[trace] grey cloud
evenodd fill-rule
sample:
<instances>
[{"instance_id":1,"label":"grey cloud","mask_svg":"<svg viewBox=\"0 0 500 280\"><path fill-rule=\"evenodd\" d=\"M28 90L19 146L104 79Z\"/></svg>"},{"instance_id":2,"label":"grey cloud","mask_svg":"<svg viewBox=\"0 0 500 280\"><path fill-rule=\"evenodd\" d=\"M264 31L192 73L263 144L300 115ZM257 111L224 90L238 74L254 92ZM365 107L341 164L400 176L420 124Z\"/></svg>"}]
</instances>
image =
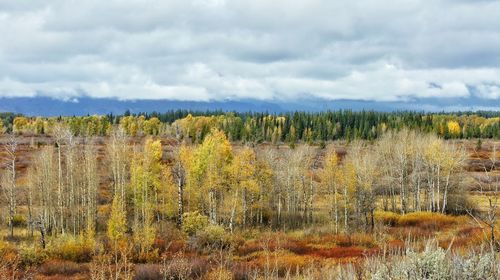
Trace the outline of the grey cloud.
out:
<instances>
[{"instance_id":1,"label":"grey cloud","mask_svg":"<svg viewBox=\"0 0 500 280\"><path fill-rule=\"evenodd\" d=\"M500 79L500 1L439 0L433 1L402 0L392 3L380 0L344 1L306 0L302 1L224 0L164 1L155 0L54 1L0 1L0 96L31 96L39 94L62 98L74 97L83 94L93 97L114 97L124 99L137 99L214 100L256 98L265 100L296 99L306 96L314 98L393 101L415 98L445 98L475 96L483 99L498 100Z\"/></svg>"}]
</instances>

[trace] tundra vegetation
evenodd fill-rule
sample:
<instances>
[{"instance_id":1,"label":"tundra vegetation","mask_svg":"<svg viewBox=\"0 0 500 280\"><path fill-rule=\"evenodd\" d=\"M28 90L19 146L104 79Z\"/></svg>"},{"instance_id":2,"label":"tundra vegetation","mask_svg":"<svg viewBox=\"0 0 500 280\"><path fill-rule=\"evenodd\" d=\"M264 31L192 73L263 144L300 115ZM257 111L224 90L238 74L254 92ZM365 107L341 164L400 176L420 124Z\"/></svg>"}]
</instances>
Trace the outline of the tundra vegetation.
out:
<instances>
[{"instance_id":1,"label":"tundra vegetation","mask_svg":"<svg viewBox=\"0 0 500 280\"><path fill-rule=\"evenodd\" d=\"M242 114L188 114L184 112L144 115L37 118L3 114L0 159L1 222L0 227L0 279L464 279L500 279L500 226L498 222L500 173L499 151L500 119L495 113L465 114L441 114L346 112L302 113L276 115Z\"/></svg>"}]
</instances>

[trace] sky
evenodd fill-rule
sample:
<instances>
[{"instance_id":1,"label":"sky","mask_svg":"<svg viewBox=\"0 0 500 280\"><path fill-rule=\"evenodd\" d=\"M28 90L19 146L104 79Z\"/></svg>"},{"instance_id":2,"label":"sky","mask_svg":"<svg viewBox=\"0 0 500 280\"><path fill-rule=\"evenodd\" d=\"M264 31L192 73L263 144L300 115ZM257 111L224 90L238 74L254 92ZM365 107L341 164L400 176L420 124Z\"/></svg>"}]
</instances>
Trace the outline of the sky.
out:
<instances>
[{"instance_id":1,"label":"sky","mask_svg":"<svg viewBox=\"0 0 500 280\"><path fill-rule=\"evenodd\" d=\"M22 97L45 96L66 100L76 99L81 96L124 100L147 99L164 99L184 101L213 101L254 99L268 101L311 99L331 100L346 99L388 102L421 99L444 99L469 98L500 107L500 1L476 0L363 0L351 1L317 0L297 1L275 0L232 0L157 1L149 0L100 0L10 1L0 0L0 97Z\"/></svg>"}]
</instances>

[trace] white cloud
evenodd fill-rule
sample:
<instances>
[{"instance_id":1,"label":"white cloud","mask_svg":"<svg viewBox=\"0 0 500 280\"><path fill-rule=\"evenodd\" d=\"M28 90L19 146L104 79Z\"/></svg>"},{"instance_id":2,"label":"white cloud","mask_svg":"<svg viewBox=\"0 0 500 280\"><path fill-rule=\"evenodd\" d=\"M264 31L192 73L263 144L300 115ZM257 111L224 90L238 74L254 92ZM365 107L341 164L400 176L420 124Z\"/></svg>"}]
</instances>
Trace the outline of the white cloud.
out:
<instances>
[{"instance_id":1,"label":"white cloud","mask_svg":"<svg viewBox=\"0 0 500 280\"><path fill-rule=\"evenodd\" d=\"M341 1L308 0L290 2L282 0L271 1L217 0L165 1L152 0L100 1L95 0L75 1L54 0L50 1L0 1L0 96L30 96L41 94L59 98L73 98L83 94L95 97L130 99L216 100L254 98L263 100L311 98L392 101L432 98L475 97L490 100L500 100L500 16L500 1L455 1L449 0L427 1L405 0L390 4L383 0Z\"/></svg>"}]
</instances>

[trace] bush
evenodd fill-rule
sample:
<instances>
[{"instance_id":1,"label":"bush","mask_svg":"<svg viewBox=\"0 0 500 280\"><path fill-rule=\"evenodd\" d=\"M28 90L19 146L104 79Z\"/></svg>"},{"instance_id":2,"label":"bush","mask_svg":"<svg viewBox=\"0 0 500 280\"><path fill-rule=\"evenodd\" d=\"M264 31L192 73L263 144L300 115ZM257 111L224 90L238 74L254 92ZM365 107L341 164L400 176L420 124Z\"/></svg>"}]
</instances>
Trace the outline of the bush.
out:
<instances>
[{"instance_id":1,"label":"bush","mask_svg":"<svg viewBox=\"0 0 500 280\"><path fill-rule=\"evenodd\" d=\"M230 247L231 239L229 235L225 232L224 228L218 225L209 225L202 230L197 232L196 235L191 237L190 241L190 245L194 250L201 251L217 249L222 248L226 248Z\"/></svg>"},{"instance_id":2,"label":"bush","mask_svg":"<svg viewBox=\"0 0 500 280\"><path fill-rule=\"evenodd\" d=\"M232 272L222 267L218 267L220 268L216 268L210 271L205 277L206 280L231 280L233 279L233 275Z\"/></svg>"},{"instance_id":3,"label":"bush","mask_svg":"<svg viewBox=\"0 0 500 280\"><path fill-rule=\"evenodd\" d=\"M287 273L292 272L299 272L304 270L308 266L313 264L314 260L311 256L303 256L294 254L286 250L280 250L270 254L264 253L260 253L254 256L253 260L248 263L250 268L254 267L262 271L267 271L267 273L276 273L280 277L284 277Z\"/></svg>"},{"instance_id":4,"label":"bush","mask_svg":"<svg viewBox=\"0 0 500 280\"><path fill-rule=\"evenodd\" d=\"M66 236L62 236L54 240L48 245L49 251L49 255L54 258L71 261L78 262L87 262L91 261L94 251L94 243L90 240L83 237L75 237L67 235Z\"/></svg>"},{"instance_id":5,"label":"bush","mask_svg":"<svg viewBox=\"0 0 500 280\"><path fill-rule=\"evenodd\" d=\"M416 252L412 250L408 250L406 256L389 261L377 260L375 259L368 261L364 268L365 270L369 271L370 278L375 280L382 279L413 279L417 280L432 279L450 279L450 268L447 260L445 251L434 246L427 245L423 252Z\"/></svg>"},{"instance_id":6,"label":"bush","mask_svg":"<svg viewBox=\"0 0 500 280\"><path fill-rule=\"evenodd\" d=\"M350 247L334 247L329 249L325 249L317 250L314 254L323 258L334 258L338 259L347 258L360 258L364 257L367 253L367 252L364 248L352 246Z\"/></svg>"},{"instance_id":7,"label":"bush","mask_svg":"<svg viewBox=\"0 0 500 280\"><path fill-rule=\"evenodd\" d=\"M79 273L87 272L88 270L86 266L83 266L71 261L63 260L50 260L42 264L40 268L40 273L48 276L57 275L61 275L70 276Z\"/></svg>"},{"instance_id":8,"label":"bush","mask_svg":"<svg viewBox=\"0 0 500 280\"><path fill-rule=\"evenodd\" d=\"M239 250L239 248L243 247L246 241L244 237L240 234L233 233L230 238L231 246L233 248L237 250Z\"/></svg>"},{"instance_id":9,"label":"bush","mask_svg":"<svg viewBox=\"0 0 500 280\"><path fill-rule=\"evenodd\" d=\"M178 253L173 256L172 260L168 261L164 258L161 271L164 279L198 279L205 274L208 269L209 265L207 260L199 257L195 257L187 258L182 254Z\"/></svg>"},{"instance_id":10,"label":"bush","mask_svg":"<svg viewBox=\"0 0 500 280\"><path fill-rule=\"evenodd\" d=\"M401 240L415 239L418 240L425 240L434 237L434 232L428 229L425 229L417 227L394 227L396 228L392 228L387 232L390 234L395 238Z\"/></svg>"},{"instance_id":11,"label":"bush","mask_svg":"<svg viewBox=\"0 0 500 280\"><path fill-rule=\"evenodd\" d=\"M35 247L22 247L20 250L21 263L24 267L33 266L37 266L41 264L47 259L47 255L45 251L39 248Z\"/></svg>"},{"instance_id":12,"label":"bush","mask_svg":"<svg viewBox=\"0 0 500 280\"><path fill-rule=\"evenodd\" d=\"M183 217L183 221L182 228L183 232L190 236L194 235L194 234L208 226L209 222L207 217L206 216L201 214L197 211L193 212L184 213Z\"/></svg>"},{"instance_id":13,"label":"bush","mask_svg":"<svg viewBox=\"0 0 500 280\"><path fill-rule=\"evenodd\" d=\"M146 251L136 251L132 256L132 260L136 263L155 263L159 261L160 260L160 256L157 248L152 250Z\"/></svg>"},{"instance_id":14,"label":"bush","mask_svg":"<svg viewBox=\"0 0 500 280\"><path fill-rule=\"evenodd\" d=\"M387 226L396 226L399 220L400 216L399 214L393 212L385 211L376 211L374 215L376 221L377 221Z\"/></svg>"},{"instance_id":15,"label":"bush","mask_svg":"<svg viewBox=\"0 0 500 280\"><path fill-rule=\"evenodd\" d=\"M11 254L17 254L17 252L16 248L9 243L4 241L5 240L0 239L0 258L2 258L6 255Z\"/></svg>"},{"instance_id":16,"label":"bush","mask_svg":"<svg viewBox=\"0 0 500 280\"><path fill-rule=\"evenodd\" d=\"M13 220L12 221L14 227L26 227L27 223L26 219L23 215L17 214L13 216Z\"/></svg>"},{"instance_id":17,"label":"bush","mask_svg":"<svg viewBox=\"0 0 500 280\"><path fill-rule=\"evenodd\" d=\"M354 233L349 235L343 234L336 235L334 239L336 245L342 247L361 246L369 248L375 247L376 243L372 236L368 234L360 233Z\"/></svg>"},{"instance_id":18,"label":"bush","mask_svg":"<svg viewBox=\"0 0 500 280\"><path fill-rule=\"evenodd\" d=\"M449 216L439 213L427 212L415 212L404 215L400 216L398 220L398 226L412 226L419 227L425 229L434 229L434 230L438 229L459 223L461 219L457 217Z\"/></svg>"},{"instance_id":19,"label":"bush","mask_svg":"<svg viewBox=\"0 0 500 280\"><path fill-rule=\"evenodd\" d=\"M20 263L20 258L18 253L16 249L10 244L0 239L0 279L4 279L6 277L7 273L13 275L14 271L18 270Z\"/></svg>"},{"instance_id":20,"label":"bush","mask_svg":"<svg viewBox=\"0 0 500 280\"><path fill-rule=\"evenodd\" d=\"M164 279L162 274L160 265L156 264L140 264L135 266L135 274L133 278L135 280L160 280Z\"/></svg>"},{"instance_id":21,"label":"bush","mask_svg":"<svg viewBox=\"0 0 500 280\"><path fill-rule=\"evenodd\" d=\"M375 219L384 225L393 227L397 226L406 227L412 226L413 227L419 227L423 229L431 229L435 230L462 222L462 218L433 212L415 212L402 215L393 212L381 211L375 211Z\"/></svg>"}]
</instances>

